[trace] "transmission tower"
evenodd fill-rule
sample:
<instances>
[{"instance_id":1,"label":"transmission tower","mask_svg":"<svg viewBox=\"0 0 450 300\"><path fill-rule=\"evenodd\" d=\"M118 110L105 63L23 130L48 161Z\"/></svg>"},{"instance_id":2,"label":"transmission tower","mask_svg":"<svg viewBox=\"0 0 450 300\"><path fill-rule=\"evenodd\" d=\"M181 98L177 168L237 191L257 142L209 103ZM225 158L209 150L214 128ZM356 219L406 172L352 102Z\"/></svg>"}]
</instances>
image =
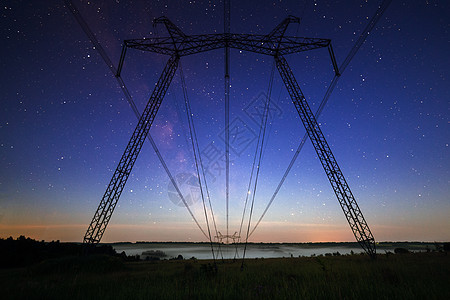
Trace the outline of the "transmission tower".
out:
<instances>
[{"instance_id":1,"label":"transmission tower","mask_svg":"<svg viewBox=\"0 0 450 300\"><path fill-rule=\"evenodd\" d=\"M125 58L126 50L130 48L167 55L169 59L156 85L117 167L84 237L84 244L95 244L100 241L108 224L134 164L151 127L160 105L173 78L181 57L222 48L226 50L230 48L273 56L278 70L323 167L346 218L357 241L366 252L372 257L376 256L375 240L332 152L295 78L293 73L284 56L290 54L321 48L328 48L335 74L339 74L330 39L295 37L297 36L284 36L289 23L299 23L299 19L290 15L267 35L233 34L226 31L224 34L186 35L166 17L155 18L155 23L164 24L169 34L167 37L125 40L117 72L119 77Z\"/></svg>"}]
</instances>

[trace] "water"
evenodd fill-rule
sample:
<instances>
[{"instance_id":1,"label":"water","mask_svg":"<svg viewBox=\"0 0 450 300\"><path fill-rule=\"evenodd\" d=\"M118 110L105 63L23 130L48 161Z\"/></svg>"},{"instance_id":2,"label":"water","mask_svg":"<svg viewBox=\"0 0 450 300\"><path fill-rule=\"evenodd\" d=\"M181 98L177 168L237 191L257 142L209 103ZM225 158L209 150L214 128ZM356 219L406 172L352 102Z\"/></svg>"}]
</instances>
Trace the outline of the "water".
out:
<instances>
[{"instance_id":1,"label":"water","mask_svg":"<svg viewBox=\"0 0 450 300\"><path fill-rule=\"evenodd\" d=\"M247 246L245 258L274 258L308 256L339 252L341 254L350 254L352 250L355 253L360 253L364 251L359 247L354 247L337 244L332 246L308 245L288 245L278 244L274 245L262 244L252 244ZM186 259L193 257L200 259L212 259L211 245L207 244L188 244L160 243L150 244L117 244L113 245L114 249L119 253L123 251L128 255L142 255L146 251L162 251L167 255L166 259L173 258L181 255ZM230 258L234 258L236 253L236 247L233 245L222 245L219 253L218 248L215 244L214 249L218 258ZM237 257L241 258L243 254L243 246L238 246Z\"/></svg>"}]
</instances>

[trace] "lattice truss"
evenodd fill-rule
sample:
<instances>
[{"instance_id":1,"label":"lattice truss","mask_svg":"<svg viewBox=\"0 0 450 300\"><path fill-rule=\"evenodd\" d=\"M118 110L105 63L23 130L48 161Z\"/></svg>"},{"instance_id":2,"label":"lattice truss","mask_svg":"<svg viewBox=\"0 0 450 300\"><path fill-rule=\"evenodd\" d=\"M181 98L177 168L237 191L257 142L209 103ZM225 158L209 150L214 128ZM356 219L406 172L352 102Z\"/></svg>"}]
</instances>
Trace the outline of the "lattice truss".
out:
<instances>
[{"instance_id":1,"label":"lattice truss","mask_svg":"<svg viewBox=\"0 0 450 300\"><path fill-rule=\"evenodd\" d=\"M376 253L375 240L334 156L295 78L293 73L284 56L289 54L321 48L328 48L335 74L339 77L339 72L331 44L330 39L296 37L292 36L284 36L289 23L299 23L299 19L290 15L267 35L236 34L230 33L198 35L186 35L166 17L155 18L155 23L165 24L169 37L163 37L125 40L116 75L119 79L126 52L128 48L168 55L169 59L154 89L125 150L88 228L83 241L87 244L96 244L101 240L135 162L151 127L163 99L179 65L180 57L221 48L227 49L231 48L258 53L274 57L277 68L323 167L346 218L357 241L370 256L374 257Z\"/></svg>"}]
</instances>

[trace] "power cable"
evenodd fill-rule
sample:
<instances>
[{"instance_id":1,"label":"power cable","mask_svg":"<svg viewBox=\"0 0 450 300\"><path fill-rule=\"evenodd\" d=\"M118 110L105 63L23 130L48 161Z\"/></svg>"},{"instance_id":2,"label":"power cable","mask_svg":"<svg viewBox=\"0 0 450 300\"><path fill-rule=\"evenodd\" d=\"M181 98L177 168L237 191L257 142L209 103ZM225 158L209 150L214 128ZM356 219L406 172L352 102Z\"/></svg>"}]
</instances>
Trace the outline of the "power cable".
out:
<instances>
[{"instance_id":1,"label":"power cable","mask_svg":"<svg viewBox=\"0 0 450 300\"><path fill-rule=\"evenodd\" d=\"M227 44L224 50L225 56L224 92L225 112L225 148L226 170L226 229L227 245L229 241L229 196L230 174L230 146L229 142L230 138L230 130L229 126L230 112L230 101L229 97L230 91L230 77L229 73L230 63L230 49ZM230 34L230 0L224 0L224 34Z\"/></svg>"},{"instance_id":2,"label":"power cable","mask_svg":"<svg viewBox=\"0 0 450 300\"><path fill-rule=\"evenodd\" d=\"M272 90L275 67L275 62L273 62L269 83L268 91L267 96L267 100L265 104L264 111L262 118L259 132L258 141L255 154L254 161L255 164L257 153L259 148L259 155L258 162L256 166L256 174L255 178L253 191L252 196L252 201L250 209L247 231L242 260L241 268L243 268L243 265L245 257L248 241L250 229L251 220L253 212L259 174L261 167L261 163L264 146L265 132L266 132L268 116ZM247 198L250 191L248 189ZM261 145L258 144L261 139ZM252 176L253 174L253 166L252 168Z\"/></svg>"},{"instance_id":3,"label":"power cable","mask_svg":"<svg viewBox=\"0 0 450 300\"><path fill-rule=\"evenodd\" d=\"M198 141L193 119L193 115L191 109L189 100L182 66L180 61L179 68L183 93L185 101L186 111L189 123L189 127L191 140L194 156L195 163L197 172L199 185L201 193L205 217L207 224L209 238L213 257L214 262L215 264L215 256L209 223L208 218L207 210L205 202L200 170L201 169L207 197L209 204L214 227L216 235L218 237L218 233L213 210L210 196L203 165L199 148ZM220 242L219 244L219 253L220 251Z\"/></svg>"},{"instance_id":4,"label":"power cable","mask_svg":"<svg viewBox=\"0 0 450 300\"><path fill-rule=\"evenodd\" d=\"M364 42L367 37L387 8L392 0L384 0L378 8L376 12L369 22L369 23L365 28L341 65L339 69L340 75L335 75L330 85L327 90L321 103L318 109L315 114L315 118L318 119L324 108L326 104L340 77ZM270 200L258 221L252 230L250 236L254 232L264 217L273 202L285 180L293 166L307 139L308 139L308 135L306 132L301 141L282 178L277 187Z\"/></svg>"},{"instance_id":5,"label":"power cable","mask_svg":"<svg viewBox=\"0 0 450 300\"><path fill-rule=\"evenodd\" d=\"M93 44L95 49L100 55L112 73L115 77L128 103L129 104L138 120L139 120L141 114L139 112L136 105L129 92L121 76L117 76L117 69L114 65L104 49L98 41L94 34L84 19L79 11L72 2L71 0L64 0L68 8L71 12L80 26ZM157 147L157 146L150 133L149 133L147 137L150 142L164 169L182 201L197 226L206 238L208 237L202 228L194 215L188 205L169 169Z\"/></svg>"}]
</instances>

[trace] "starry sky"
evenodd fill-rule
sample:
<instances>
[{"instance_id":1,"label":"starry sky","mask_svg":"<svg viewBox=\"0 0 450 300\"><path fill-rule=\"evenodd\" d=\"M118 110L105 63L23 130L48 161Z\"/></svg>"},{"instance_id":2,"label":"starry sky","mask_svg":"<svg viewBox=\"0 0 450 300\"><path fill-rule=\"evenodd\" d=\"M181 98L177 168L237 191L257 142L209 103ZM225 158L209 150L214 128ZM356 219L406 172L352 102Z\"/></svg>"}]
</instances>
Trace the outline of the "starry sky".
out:
<instances>
[{"instance_id":1,"label":"starry sky","mask_svg":"<svg viewBox=\"0 0 450 300\"><path fill-rule=\"evenodd\" d=\"M0 14L1 66L0 121L0 237L24 235L41 240L81 241L137 122L134 115L114 77L63 1L7 1L1 1ZM402 1L394 0L342 75L318 121L377 241L450 241L450 183L449 131L450 5L447 1ZM273 204L250 241L280 242L353 241L353 236L312 145L308 140ZM146 140L103 238L103 242L126 241L206 241L176 194L150 143ZM187 34L223 33L223 3L219 1L72 1L75 5L114 64L118 64L123 40L168 35L164 27L153 28L152 19L165 15ZM381 1L231 1L231 33L267 34L288 15L301 16L301 23L291 25L286 35L331 38L338 65L342 63ZM224 51L220 49L181 59L215 217L219 231L226 233L224 141ZM230 234L239 229L261 118L260 109L266 99L273 62L271 57L231 49L230 129L246 129L239 138L232 139L229 220ZM194 214L204 229L206 224L195 178L196 173L179 71L177 72L150 131L172 174L178 180ZM271 106L255 200L253 222L261 215L290 161L305 131L279 75L275 73L271 95ZM317 109L334 75L327 49L318 49L286 57L313 111ZM167 56L129 49L121 75L138 108L142 111L167 60Z\"/></svg>"}]
</instances>

